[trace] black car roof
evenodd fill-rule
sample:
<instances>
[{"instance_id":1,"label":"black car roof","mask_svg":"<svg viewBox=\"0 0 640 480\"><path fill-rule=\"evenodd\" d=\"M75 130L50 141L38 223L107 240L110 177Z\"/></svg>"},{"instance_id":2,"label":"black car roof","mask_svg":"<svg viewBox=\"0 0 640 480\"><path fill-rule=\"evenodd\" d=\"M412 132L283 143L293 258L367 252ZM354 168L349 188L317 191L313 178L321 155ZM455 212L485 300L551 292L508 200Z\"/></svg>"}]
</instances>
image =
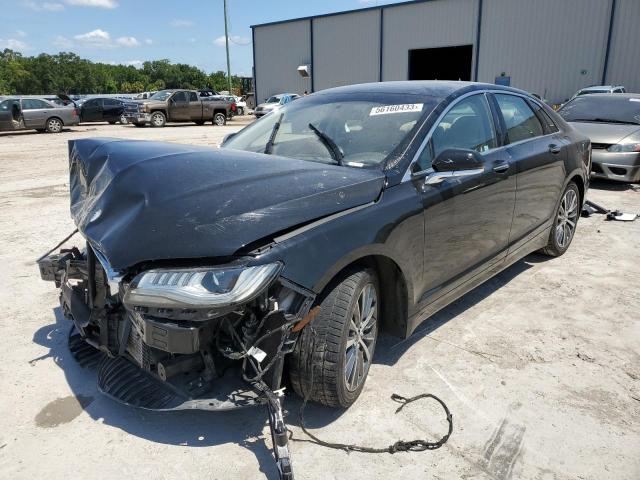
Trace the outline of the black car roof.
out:
<instances>
[{"instance_id":1,"label":"black car roof","mask_svg":"<svg viewBox=\"0 0 640 480\"><path fill-rule=\"evenodd\" d=\"M426 95L444 98L455 92L482 90L500 90L529 95L529 93L518 89L493 84L461 81L452 81L427 80L423 81L397 81L381 82L358 84L332 88L316 93L319 94L351 94L368 92L373 93L407 94Z\"/></svg>"}]
</instances>

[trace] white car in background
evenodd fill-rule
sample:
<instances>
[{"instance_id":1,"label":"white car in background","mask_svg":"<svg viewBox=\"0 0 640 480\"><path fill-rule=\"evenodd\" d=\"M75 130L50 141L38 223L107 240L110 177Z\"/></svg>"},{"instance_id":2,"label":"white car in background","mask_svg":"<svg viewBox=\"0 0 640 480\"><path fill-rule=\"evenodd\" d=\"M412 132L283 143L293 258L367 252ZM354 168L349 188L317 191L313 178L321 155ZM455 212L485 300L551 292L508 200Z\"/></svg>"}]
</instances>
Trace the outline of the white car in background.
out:
<instances>
[{"instance_id":1,"label":"white car in background","mask_svg":"<svg viewBox=\"0 0 640 480\"><path fill-rule=\"evenodd\" d=\"M247 113L247 108L246 97L244 96L235 96L235 102L237 106L237 115L241 116Z\"/></svg>"}]
</instances>

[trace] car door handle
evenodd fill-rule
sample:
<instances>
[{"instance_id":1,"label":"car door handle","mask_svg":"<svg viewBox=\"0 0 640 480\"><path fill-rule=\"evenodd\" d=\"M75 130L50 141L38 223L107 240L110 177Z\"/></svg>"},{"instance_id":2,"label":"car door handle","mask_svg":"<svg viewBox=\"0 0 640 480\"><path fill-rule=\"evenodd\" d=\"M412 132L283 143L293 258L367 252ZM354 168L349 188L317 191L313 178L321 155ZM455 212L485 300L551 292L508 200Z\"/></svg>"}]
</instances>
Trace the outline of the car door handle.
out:
<instances>
[{"instance_id":1,"label":"car door handle","mask_svg":"<svg viewBox=\"0 0 640 480\"><path fill-rule=\"evenodd\" d=\"M549 147L549 152L553 154L557 154L561 152L561 147L558 145L554 144L550 144Z\"/></svg>"},{"instance_id":2,"label":"car door handle","mask_svg":"<svg viewBox=\"0 0 640 480\"><path fill-rule=\"evenodd\" d=\"M501 162L500 162L493 167L493 171L497 173L502 173L506 172L509 168L509 163L503 161Z\"/></svg>"}]
</instances>

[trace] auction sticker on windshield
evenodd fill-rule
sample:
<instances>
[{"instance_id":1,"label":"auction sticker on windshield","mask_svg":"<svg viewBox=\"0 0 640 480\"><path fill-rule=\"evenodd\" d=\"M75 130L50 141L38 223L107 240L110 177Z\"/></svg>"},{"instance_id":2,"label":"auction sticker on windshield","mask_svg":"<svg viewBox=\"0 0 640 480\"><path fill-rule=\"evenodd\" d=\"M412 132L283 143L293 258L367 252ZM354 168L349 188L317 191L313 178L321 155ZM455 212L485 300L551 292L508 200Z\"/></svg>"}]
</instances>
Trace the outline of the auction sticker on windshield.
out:
<instances>
[{"instance_id":1,"label":"auction sticker on windshield","mask_svg":"<svg viewBox=\"0 0 640 480\"><path fill-rule=\"evenodd\" d=\"M422 111L423 103L416 103L414 104L407 104L387 105L375 107L371 108L370 116L389 114L395 113L418 112Z\"/></svg>"}]
</instances>

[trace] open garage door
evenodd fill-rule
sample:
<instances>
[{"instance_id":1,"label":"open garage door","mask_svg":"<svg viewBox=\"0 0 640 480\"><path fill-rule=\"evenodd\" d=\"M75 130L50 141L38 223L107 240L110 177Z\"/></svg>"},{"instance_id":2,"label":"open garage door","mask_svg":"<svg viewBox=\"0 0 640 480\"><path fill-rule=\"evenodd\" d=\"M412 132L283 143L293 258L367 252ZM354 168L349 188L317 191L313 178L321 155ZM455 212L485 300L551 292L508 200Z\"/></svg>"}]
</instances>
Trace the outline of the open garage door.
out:
<instances>
[{"instance_id":1,"label":"open garage door","mask_svg":"<svg viewBox=\"0 0 640 480\"><path fill-rule=\"evenodd\" d=\"M471 81L473 45L462 45L460 46L435 48L417 49L409 50L409 80L456 80Z\"/></svg>"}]
</instances>

